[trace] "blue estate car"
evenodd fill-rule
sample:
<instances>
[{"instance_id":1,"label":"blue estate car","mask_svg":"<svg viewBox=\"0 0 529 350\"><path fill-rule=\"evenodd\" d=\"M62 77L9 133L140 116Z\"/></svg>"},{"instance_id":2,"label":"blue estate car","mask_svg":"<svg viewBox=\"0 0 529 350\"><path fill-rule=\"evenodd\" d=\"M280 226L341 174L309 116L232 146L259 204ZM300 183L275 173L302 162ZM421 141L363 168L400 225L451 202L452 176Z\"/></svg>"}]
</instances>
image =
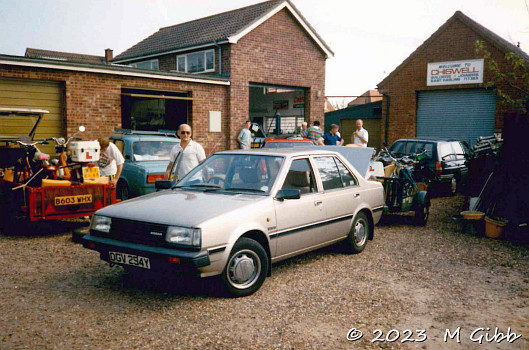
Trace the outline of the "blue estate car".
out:
<instances>
[{"instance_id":1,"label":"blue estate car","mask_svg":"<svg viewBox=\"0 0 529 350\"><path fill-rule=\"evenodd\" d=\"M177 137L175 131L146 131L122 129L116 129L110 139L118 148L122 153L125 159L123 170L117 185L117 197L123 200L137 196L155 192L155 183L157 179L162 179L168 164L171 149L181 141Z\"/></svg>"}]
</instances>

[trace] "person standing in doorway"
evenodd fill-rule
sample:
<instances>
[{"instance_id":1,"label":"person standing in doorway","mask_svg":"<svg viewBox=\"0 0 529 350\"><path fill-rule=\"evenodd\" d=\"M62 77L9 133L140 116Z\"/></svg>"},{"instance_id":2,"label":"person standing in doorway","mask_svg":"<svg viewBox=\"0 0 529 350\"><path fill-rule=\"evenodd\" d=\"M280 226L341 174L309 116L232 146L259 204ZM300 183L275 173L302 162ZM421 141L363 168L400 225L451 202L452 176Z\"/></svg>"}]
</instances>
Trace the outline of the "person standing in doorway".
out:
<instances>
[{"instance_id":1,"label":"person standing in doorway","mask_svg":"<svg viewBox=\"0 0 529 350\"><path fill-rule=\"evenodd\" d=\"M351 138L351 142L355 145L359 147L367 147L368 141L368 131L363 128L363 121L359 118L356 122L356 129Z\"/></svg>"},{"instance_id":2,"label":"person standing in doorway","mask_svg":"<svg viewBox=\"0 0 529 350\"><path fill-rule=\"evenodd\" d=\"M192 133L191 127L187 124L181 124L178 130L178 135L180 138L181 142L173 147L170 154L170 161L165 173L165 179L170 179L172 169L175 162L177 161L175 173L178 180L181 179L190 171L206 158L204 148L199 144L191 139Z\"/></svg>"},{"instance_id":3,"label":"person standing in doorway","mask_svg":"<svg viewBox=\"0 0 529 350\"><path fill-rule=\"evenodd\" d=\"M330 129L331 130L323 135L324 144L330 146L334 146L339 145L339 146L343 145L343 139L339 136L338 132L339 128L337 124L331 124Z\"/></svg>"},{"instance_id":4,"label":"person standing in doorway","mask_svg":"<svg viewBox=\"0 0 529 350\"><path fill-rule=\"evenodd\" d=\"M237 140L239 144L240 149L250 149L251 147L251 134L250 129L253 123L249 120L248 119L245 123L245 127L241 130L237 138Z\"/></svg>"},{"instance_id":5,"label":"person standing in doorway","mask_svg":"<svg viewBox=\"0 0 529 350\"><path fill-rule=\"evenodd\" d=\"M320 128L320 122L316 120L316 121L313 122L313 126L307 128L307 138L311 140L314 145L323 145L323 133L321 129Z\"/></svg>"},{"instance_id":6,"label":"person standing in doorway","mask_svg":"<svg viewBox=\"0 0 529 350\"><path fill-rule=\"evenodd\" d=\"M105 137L106 138L99 138L98 141L100 145L100 158L98 162L99 172L100 170L100 176L105 176L109 177L111 183L116 185L123 169L124 158L117 146L114 143L110 142L109 138Z\"/></svg>"}]
</instances>

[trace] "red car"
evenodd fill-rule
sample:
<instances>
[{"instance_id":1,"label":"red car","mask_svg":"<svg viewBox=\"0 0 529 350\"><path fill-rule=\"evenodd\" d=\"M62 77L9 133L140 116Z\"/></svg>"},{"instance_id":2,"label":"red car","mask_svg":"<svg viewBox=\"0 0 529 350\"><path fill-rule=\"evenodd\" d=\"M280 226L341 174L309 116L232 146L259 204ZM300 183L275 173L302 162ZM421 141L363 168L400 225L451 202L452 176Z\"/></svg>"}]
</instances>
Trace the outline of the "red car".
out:
<instances>
[{"instance_id":1,"label":"red car","mask_svg":"<svg viewBox=\"0 0 529 350\"><path fill-rule=\"evenodd\" d=\"M263 147L264 148L299 148L310 147L315 146L310 139L299 137L289 137L291 138L281 139L267 138Z\"/></svg>"}]
</instances>

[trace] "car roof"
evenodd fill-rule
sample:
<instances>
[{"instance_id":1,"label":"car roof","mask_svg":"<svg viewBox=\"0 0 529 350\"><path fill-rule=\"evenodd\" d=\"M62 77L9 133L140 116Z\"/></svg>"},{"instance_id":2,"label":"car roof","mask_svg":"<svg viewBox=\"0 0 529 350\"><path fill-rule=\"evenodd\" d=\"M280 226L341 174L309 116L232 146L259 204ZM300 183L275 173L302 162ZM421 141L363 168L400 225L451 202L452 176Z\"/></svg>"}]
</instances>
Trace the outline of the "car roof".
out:
<instances>
[{"instance_id":1,"label":"car roof","mask_svg":"<svg viewBox=\"0 0 529 350\"><path fill-rule=\"evenodd\" d=\"M311 147L305 148L263 148L247 150L233 150L217 152L216 154L243 154L256 155L277 156L292 157L296 156L311 155L338 155L338 153L333 151L329 151L318 149Z\"/></svg>"},{"instance_id":2,"label":"car roof","mask_svg":"<svg viewBox=\"0 0 529 350\"><path fill-rule=\"evenodd\" d=\"M395 142L402 141L421 141L442 142L446 142L463 141L455 138L431 137L416 137L414 138L405 138L396 140Z\"/></svg>"},{"instance_id":3,"label":"car roof","mask_svg":"<svg viewBox=\"0 0 529 350\"><path fill-rule=\"evenodd\" d=\"M110 139L115 140L119 140L142 141L163 141L176 142L180 142L180 139L179 139L175 137L171 137L160 135L152 135L130 134L115 134L110 136Z\"/></svg>"},{"instance_id":4,"label":"car roof","mask_svg":"<svg viewBox=\"0 0 529 350\"><path fill-rule=\"evenodd\" d=\"M309 139L300 138L284 139L277 139L267 138L266 141L266 143L311 143L313 142Z\"/></svg>"}]
</instances>

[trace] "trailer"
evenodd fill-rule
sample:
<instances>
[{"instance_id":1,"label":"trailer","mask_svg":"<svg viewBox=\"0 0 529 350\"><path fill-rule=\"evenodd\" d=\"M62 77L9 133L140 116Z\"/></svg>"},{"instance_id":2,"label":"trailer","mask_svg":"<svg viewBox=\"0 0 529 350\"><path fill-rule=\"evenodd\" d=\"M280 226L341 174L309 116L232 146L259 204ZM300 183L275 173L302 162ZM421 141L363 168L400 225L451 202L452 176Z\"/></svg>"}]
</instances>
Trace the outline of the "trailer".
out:
<instances>
[{"instance_id":1,"label":"trailer","mask_svg":"<svg viewBox=\"0 0 529 350\"><path fill-rule=\"evenodd\" d=\"M17 232L20 223L29 222L37 222L43 220L57 220L78 217L90 216L97 210L116 202L116 188L105 178L100 178L98 168L94 162L67 162L65 152L62 166L58 159L53 159L39 150L37 145L47 144L51 141L57 142L56 148L66 152L66 148L71 138L67 141L61 138L35 140L35 135L40 122L49 111L37 109L0 108L0 229L4 234ZM64 173L71 170L72 174L68 179L64 179ZM22 134L14 135L13 130ZM23 129L29 130L26 135Z\"/></svg>"}]
</instances>

